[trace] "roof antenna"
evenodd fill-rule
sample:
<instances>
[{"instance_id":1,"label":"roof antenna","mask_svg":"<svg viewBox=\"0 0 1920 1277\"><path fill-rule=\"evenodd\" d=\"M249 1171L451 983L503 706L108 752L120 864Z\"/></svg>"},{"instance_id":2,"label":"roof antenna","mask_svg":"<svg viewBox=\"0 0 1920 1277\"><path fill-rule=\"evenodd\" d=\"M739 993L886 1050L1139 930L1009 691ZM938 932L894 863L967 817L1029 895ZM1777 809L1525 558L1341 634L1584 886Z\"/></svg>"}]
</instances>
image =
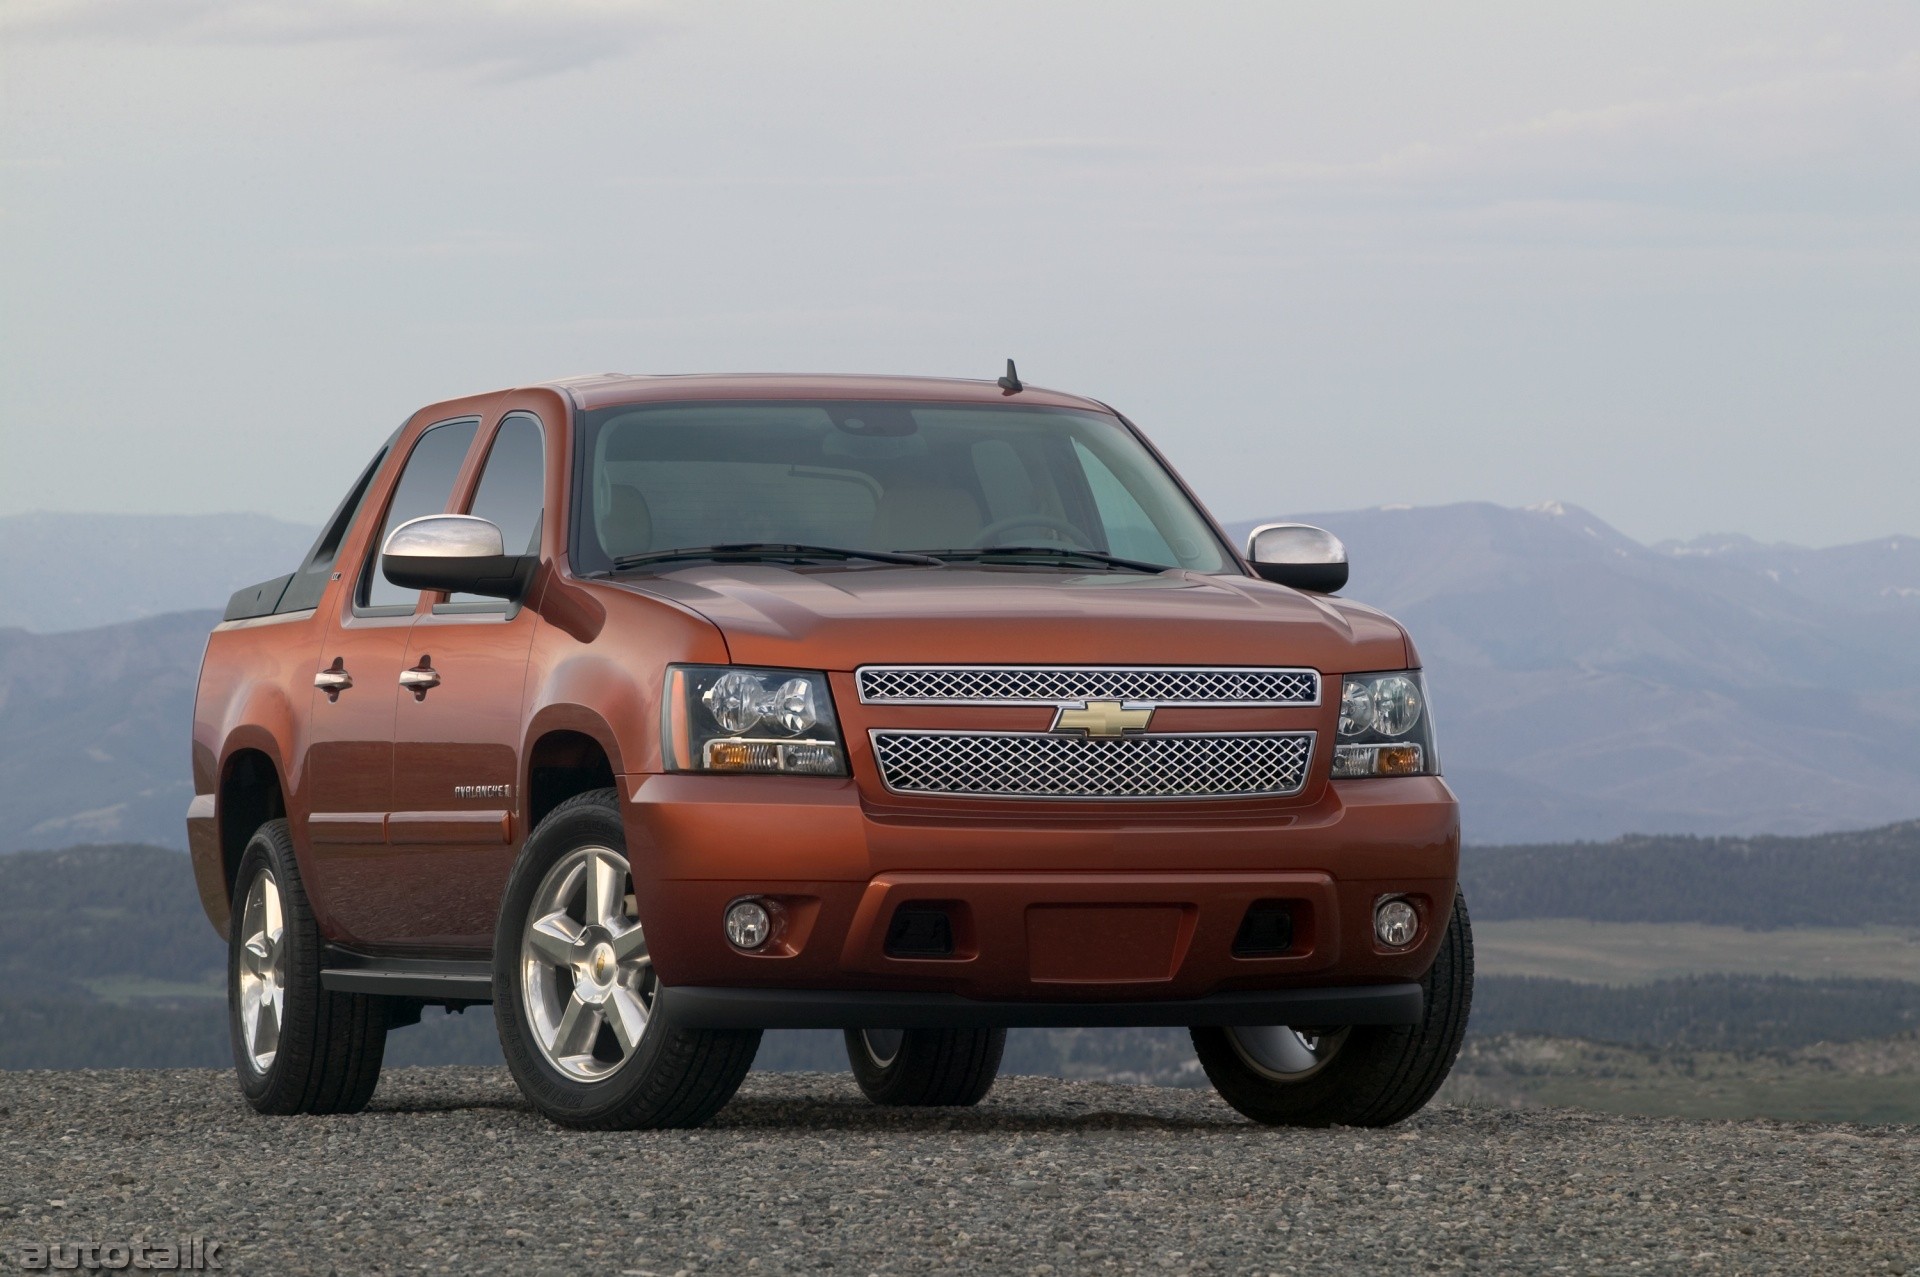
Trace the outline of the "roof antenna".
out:
<instances>
[{"instance_id":1,"label":"roof antenna","mask_svg":"<svg viewBox=\"0 0 1920 1277\"><path fill-rule=\"evenodd\" d=\"M1016 394L1022 392L1024 387L1017 374L1014 360L1010 357L1006 363L1006 372L1002 377L998 378L996 383L1008 395Z\"/></svg>"}]
</instances>

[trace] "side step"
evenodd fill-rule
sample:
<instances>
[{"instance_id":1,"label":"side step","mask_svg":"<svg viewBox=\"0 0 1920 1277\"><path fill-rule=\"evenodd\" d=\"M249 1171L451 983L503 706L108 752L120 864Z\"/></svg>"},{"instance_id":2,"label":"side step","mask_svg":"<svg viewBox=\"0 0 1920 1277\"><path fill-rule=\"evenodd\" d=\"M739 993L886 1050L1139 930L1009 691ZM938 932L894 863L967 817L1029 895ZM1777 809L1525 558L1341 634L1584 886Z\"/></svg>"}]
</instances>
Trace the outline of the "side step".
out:
<instances>
[{"instance_id":1,"label":"side step","mask_svg":"<svg viewBox=\"0 0 1920 1277\"><path fill-rule=\"evenodd\" d=\"M430 959L374 957L328 945L322 956L321 984L328 991L414 998L437 1004L490 1004L492 1000L492 964L485 960Z\"/></svg>"}]
</instances>

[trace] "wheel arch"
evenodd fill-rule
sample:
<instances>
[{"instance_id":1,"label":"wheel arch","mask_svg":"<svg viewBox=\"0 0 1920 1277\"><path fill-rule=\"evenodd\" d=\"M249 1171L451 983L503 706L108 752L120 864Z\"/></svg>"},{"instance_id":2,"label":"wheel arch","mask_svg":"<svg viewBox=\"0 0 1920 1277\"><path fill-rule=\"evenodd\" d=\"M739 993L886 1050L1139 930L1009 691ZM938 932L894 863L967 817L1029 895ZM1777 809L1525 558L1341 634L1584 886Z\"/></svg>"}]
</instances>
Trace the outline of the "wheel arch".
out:
<instances>
[{"instance_id":1,"label":"wheel arch","mask_svg":"<svg viewBox=\"0 0 1920 1277\"><path fill-rule=\"evenodd\" d=\"M226 759L222 759L213 807L216 859L207 855L194 861L194 876L200 880L200 895L209 920L221 935L227 935L227 917L234 892L234 874L240 870L240 860L259 825L286 817L286 775L270 742L243 736L228 743Z\"/></svg>"},{"instance_id":2,"label":"wheel arch","mask_svg":"<svg viewBox=\"0 0 1920 1277\"><path fill-rule=\"evenodd\" d=\"M616 786L619 773L616 750L609 747L608 738L591 729L593 724L574 721L563 724L551 720L529 737L522 790L525 832L530 833L549 812L568 799L585 792Z\"/></svg>"}]
</instances>

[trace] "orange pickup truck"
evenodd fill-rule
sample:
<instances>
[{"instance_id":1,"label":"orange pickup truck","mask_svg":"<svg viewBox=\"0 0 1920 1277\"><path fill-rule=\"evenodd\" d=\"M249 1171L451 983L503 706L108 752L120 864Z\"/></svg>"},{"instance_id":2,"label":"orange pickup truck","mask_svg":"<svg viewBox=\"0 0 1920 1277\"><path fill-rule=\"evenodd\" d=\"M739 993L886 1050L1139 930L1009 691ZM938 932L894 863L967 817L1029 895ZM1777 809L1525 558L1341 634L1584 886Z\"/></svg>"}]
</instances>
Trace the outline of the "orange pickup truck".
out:
<instances>
[{"instance_id":1,"label":"orange pickup truck","mask_svg":"<svg viewBox=\"0 0 1920 1277\"><path fill-rule=\"evenodd\" d=\"M594 376L474 396L423 408L378 450L296 572L238 592L207 645L193 722L192 863L208 917L230 942L230 1027L241 1089L262 1113L356 1111L374 1091L388 1031L437 1006L493 1005L505 1058L529 1101L558 1123L597 1129L696 1125L728 1102L768 1028L841 1028L859 1085L879 1104L970 1105L992 1087L1009 1026L1184 1026L1221 1096L1255 1121L1387 1125L1420 1109L1451 1069L1470 1009L1472 937L1457 886L1458 808L1440 774L1419 658L1403 629L1380 612L1342 598L1346 551L1330 533L1297 523L1258 528L1242 556L1131 422L1097 401L1022 384L1011 367L998 381L806 376Z\"/></svg>"}]
</instances>

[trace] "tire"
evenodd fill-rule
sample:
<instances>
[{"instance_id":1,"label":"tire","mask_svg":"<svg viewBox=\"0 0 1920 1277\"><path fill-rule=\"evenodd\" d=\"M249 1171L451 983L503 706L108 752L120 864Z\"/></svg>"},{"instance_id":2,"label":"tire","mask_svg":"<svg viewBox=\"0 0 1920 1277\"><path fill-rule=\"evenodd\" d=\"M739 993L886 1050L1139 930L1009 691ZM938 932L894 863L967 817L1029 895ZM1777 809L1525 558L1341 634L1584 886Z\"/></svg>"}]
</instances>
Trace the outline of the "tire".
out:
<instances>
[{"instance_id":1,"label":"tire","mask_svg":"<svg viewBox=\"0 0 1920 1277\"><path fill-rule=\"evenodd\" d=\"M1458 1053L1470 1011L1473 981L1473 951L1471 926L1464 898L1456 893L1450 923L1433 966L1421 982L1425 997L1422 1021L1409 1026L1366 1026L1298 1033L1285 1029L1194 1028L1191 1037L1203 1067L1221 1097L1242 1114L1265 1125L1381 1127L1400 1122L1424 1107L1445 1080Z\"/></svg>"},{"instance_id":2,"label":"tire","mask_svg":"<svg viewBox=\"0 0 1920 1277\"><path fill-rule=\"evenodd\" d=\"M701 1125L729 1101L750 1068L762 1034L756 1030L697 1030L676 1026L651 1013L659 986L631 900L630 876L616 790L606 789L577 795L551 810L529 836L507 884L495 936L493 982L496 1023L503 1052L519 1088L536 1109L561 1126L592 1130L681 1128Z\"/></svg>"},{"instance_id":3,"label":"tire","mask_svg":"<svg viewBox=\"0 0 1920 1277\"><path fill-rule=\"evenodd\" d=\"M845 1030L846 1045L853 1073L862 1091L875 1103L887 1106L972 1106L984 1098L996 1081L1006 1042L1006 1029L967 1029Z\"/></svg>"},{"instance_id":4,"label":"tire","mask_svg":"<svg viewBox=\"0 0 1920 1277\"><path fill-rule=\"evenodd\" d=\"M229 1029L238 1078L247 1102L260 1113L273 1115L349 1113L363 1109L376 1088L382 1065L390 1010L385 999L368 995L327 992L320 984L321 939L301 880L286 820L263 823L248 844L237 871L229 927Z\"/></svg>"}]
</instances>

